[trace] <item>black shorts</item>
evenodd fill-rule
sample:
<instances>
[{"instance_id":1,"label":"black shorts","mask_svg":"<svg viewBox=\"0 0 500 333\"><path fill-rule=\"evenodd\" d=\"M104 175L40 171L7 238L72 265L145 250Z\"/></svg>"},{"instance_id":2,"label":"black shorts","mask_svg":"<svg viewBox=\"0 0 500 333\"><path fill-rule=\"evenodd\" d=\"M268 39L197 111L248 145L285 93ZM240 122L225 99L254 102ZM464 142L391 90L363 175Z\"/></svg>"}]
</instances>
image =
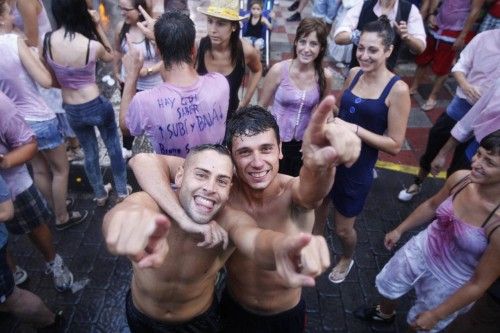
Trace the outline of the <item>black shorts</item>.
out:
<instances>
[{"instance_id":1,"label":"black shorts","mask_svg":"<svg viewBox=\"0 0 500 333\"><path fill-rule=\"evenodd\" d=\"M213 333L220 332L220 318L217 299L214 294L214 300L208 310L188 321L183 323L173 323L163 322L153 319L142 313L137 309L133 303L131 292L129 289L126 298L126 315L128 324L131 332L144 333L142 332L155 333Z\"/></svg>"},{"instance_id":2,"label":"black shorts","mask_svg":"<svg viewBox=\"0 0 500 333\"><path fill-rule=\"evenodd\" d=\"M305 302L302 298L296 306L286 311L272 315L261 315L250 312L245 309L232 298L226 289L223 293L221 301L222 332L229 333L301 333L305 331L306 319L306 306Z\"/></svg>"},{"instance_id":3,"label":"black shorts","mask_svg":"<svg viewBox=\"0 0 500 333\"><path fill-rule=\"evenodd\" d=\"M14 289L15 285L13 275L11 270L7 263L6 257L6 253L7 243L0 249L0 304L3 304L11 295Z\"/></svg>"}]
</instances>

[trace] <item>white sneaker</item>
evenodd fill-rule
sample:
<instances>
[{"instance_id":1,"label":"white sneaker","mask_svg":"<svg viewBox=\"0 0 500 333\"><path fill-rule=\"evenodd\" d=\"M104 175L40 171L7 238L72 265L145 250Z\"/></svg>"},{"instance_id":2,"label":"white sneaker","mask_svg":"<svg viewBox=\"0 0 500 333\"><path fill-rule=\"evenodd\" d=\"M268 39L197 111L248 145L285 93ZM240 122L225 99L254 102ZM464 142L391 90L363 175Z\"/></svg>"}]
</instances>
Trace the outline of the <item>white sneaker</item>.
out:
<instances>
[{"instance_id":1,"label":"white sneaker","mask_svg":"<svg viewBox=\"0 0 500 333\"><path fill-rule=\"evenodd\" d=\"M405 202L412 200L412 199L416 194L420 193L421 189L421 185L413 184L410 187L399 192L398 197L399 200Z\"/></svg>"},{"instance_id":2,"label":"white sneaker","mask_svg":"<svg viewBox=\"0 0 500 333\"><path fill-rule=\"evenodd\" d=\"M123 147L122 148L122 154L124 159L128 159L132 157L132 151L127 149Z\"/></svg>"},{"instance_id":3,"label":"white sneaker","mask_svg":"<svg viewBox=\"0 0 500 333\"><path fill-rule=\"evenodd\" d=\"M73 276L69 269L65 266L62 258L57 254L54 260L52 263L46 263L46 269L45 274L52 274L54 283L56 290L62 292L70 289L73 283Z\"/></svg>"}]
</instances>

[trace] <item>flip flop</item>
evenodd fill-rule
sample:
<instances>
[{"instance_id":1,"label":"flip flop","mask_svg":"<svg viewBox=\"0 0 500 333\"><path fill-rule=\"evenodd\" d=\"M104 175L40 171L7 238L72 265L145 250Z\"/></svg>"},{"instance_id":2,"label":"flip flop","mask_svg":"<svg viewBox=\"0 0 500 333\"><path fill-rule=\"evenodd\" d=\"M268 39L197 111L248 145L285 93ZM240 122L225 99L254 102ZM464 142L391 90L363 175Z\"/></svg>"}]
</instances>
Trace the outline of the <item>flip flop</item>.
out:
<instances>
[{"instance_id":1,"label":"flip flop","mask_svg":"<svg viewBox=\"0 0 500 333\"><path fill-rule=\"evenodd\" d=\"M437 104L437 100L427 100L421 107L421 109L425 111L429 111L435 108Z\"/></svg>"},{"instance_id":2,"label":"flip flop","mask_svg":"<svg viewBox=\"0 0 500 333\"><path fill-rule=\"evenodd\" d=\"M338 267L334 267L332 271L329 275L328 277L331 282L337 284L341 283L345 280L348 275L354 264L354 260L351 260L349 265L347 269L345 271L341 272L336 268Z\"/></svg>"}]
</instances>

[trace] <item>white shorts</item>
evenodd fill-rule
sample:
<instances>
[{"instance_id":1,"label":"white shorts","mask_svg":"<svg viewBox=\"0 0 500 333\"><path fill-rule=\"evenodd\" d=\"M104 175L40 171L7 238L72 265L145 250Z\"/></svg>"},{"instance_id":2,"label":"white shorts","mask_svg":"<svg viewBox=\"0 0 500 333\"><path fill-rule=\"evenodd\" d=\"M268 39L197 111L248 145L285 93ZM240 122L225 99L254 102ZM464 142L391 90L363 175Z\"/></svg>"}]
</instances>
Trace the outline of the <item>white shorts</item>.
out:
<instances>
[{"instance_id":1,"label":"white shorts","mask_svg":"<svg viewBox=\"0 0 500 333\"><path fill-rule=\"evenodd\" d=\"M430 310L436 307L444 301L458 289L438 280L428 269L424 255L423 246L427 237L427 229L412 238L400 249L395 254L383 268L376 278L376 287L381 295L389 299L396 299L407 293L413 288L415 289L416 297L415 303L408 312L407 321L410 324L415 321L416 316L425 311ZM452 322L457 316L468 311L472 305L472 304L454 313L442 320L438 322L430 332L439 332Z\"/></svg>"}]
</instances>

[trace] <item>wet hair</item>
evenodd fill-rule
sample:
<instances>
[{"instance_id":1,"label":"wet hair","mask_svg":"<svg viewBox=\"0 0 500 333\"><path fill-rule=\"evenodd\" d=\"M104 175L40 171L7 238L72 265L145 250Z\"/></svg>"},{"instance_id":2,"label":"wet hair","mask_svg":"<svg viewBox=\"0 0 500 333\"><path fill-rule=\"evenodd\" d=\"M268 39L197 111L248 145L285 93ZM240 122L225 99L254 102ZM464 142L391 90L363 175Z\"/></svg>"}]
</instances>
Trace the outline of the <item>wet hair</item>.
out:
<instances>
[{"instance_id":1,"label":"wet hair","mask_svg":"<svg viewBox=\"0 0 500 333\"><path fill-rule=\"evenodd\" d=\"M231 162L232 165L232 159L229 150L224 145L220 144L201 144L189 149L191 150L189 152L187 155L185 160L187 161L191 158L199 153L210 150L214 151L223 156L227 156Z\"/></svg>"},{"instance_id":2,"label":"wet hair","mask_svg":"<svg viewBox=\"0 0 500 333\"><path fill-rule=\"evenodd\" d=\"M164 65L167 70L171 68L173 64L182 63L193 64L192 53L194 45L196 33L195 27L193 21L186 15L178 11L167 11L158 19L154 26L154 32L156 43L162 57Z\"/></svg>"},{"instance_id":3,"label":"wet hair","mask_svg":"<svg viewBox=\"0 0 500 333\"><path fill-rule=\"evenodd\" d=\"M391 45L393 45L395 38L395 32L390 21L386 15L382 15L376 20L368 23L363 26L362 34L366 32L372 32L377 33L378 37L382 38L382 43L386 51L388 50Z\"/></svg>"},{"instance_id":4,"label":"wet hair","mask_svg":"<svg viewBox=\"0 0 500 333\"><path fill-rule=\"evenodd\" d=\"M119 45L121 46L122 43L130 29L131 25L125 22L124 22L121 29L119 33ZM140 6L150 14L151 14L147 5L146 0L130 0L134 9L138 10L139 6ZM145 38L145 44L146 50L148 57L152 57L151 48L151 44L148 38ZM145 19L140 11L139 10L139 14L138 21L140 22L145 20Z\"/></svg>"},{"instance_id":5,"label":"wet hair","mask_svg":"<svg viewBox=\"0 0 500 333\"><path fill-rule=\"evenodd\" d=\"M244 58L244 54L243 47L242 43L240 39L240 31L241 29L239 21L234 21L226 20L221 18L213 17L216 19L230 22L231 26L234 30L231 34L229 41L230 52L231 62L232 66L235 66L238 59ZM200 40L200 50L202 44L206 46L206 50L210 53L212 49L211 41L208 35ZM205 55L198 52L197 59L197 63L202 63Z\"/></svg>"},{"instance_id":6,"label":"wet hair","mask_svg":"<svg viewBox=\"0 0 500 333\"><path fill-rule=\"evenodd\" d=\"M97 27L88 11L86 1L84 0L52 0L51 6L53 15L56 23L56 29L63 27L65 31L64 36L65 38L69 34L70 39L74 38L76 32L92 40L96 40L102 44L108 52L112 51L105 44L97 31Z\"/></svg>"},{"instance_id":7,"label":"wet hair","mask_svg":"<svg viewBox=\"0 0 500 333\"><path fill-rule=\"evenodd\" d=\"M328 32L326 24L320 19L316 18L305 18L300 22L298 27L297 27L295 39L293 45L293 59L297 58L297 50L296 45L300 39L306 37L313 32L317 32L316 33L317 38L320 45L320 50L318 55L314 61L314 66L316 73L318 77L318 82L320 90L320 100L324 98L325 94L326 86L326 79L322 62L326 52L327 48L327 40Z\"/></svg>"},{"instance_id":8,"label":"wet hair","mask_svg":"<svg viewBox=\"0 0 500 333\"><path fill-rule=\"evenodd\" d=\"M497 130L492 133L486 136L482 139L480 143L480 147L484 148L484 149L492 154L496 155L500 155L500 130Z\"/></svg>"},{"instance_id":9,"label":"wet hair","mask_svg":"<svg viewBox=\"0 0 500 333\"><path fill-rule=\"evenodd\" d=\"M274 131L277 142L280 143L279 128L275 118L270 112L260 106L254 105L248 105L250 106L243 107L237 110L228 121L226 125L225 143L231 152L233 140L235 137L246 136L254 136L264 132L270 129Z\"/></svg>"}]
</instances>

